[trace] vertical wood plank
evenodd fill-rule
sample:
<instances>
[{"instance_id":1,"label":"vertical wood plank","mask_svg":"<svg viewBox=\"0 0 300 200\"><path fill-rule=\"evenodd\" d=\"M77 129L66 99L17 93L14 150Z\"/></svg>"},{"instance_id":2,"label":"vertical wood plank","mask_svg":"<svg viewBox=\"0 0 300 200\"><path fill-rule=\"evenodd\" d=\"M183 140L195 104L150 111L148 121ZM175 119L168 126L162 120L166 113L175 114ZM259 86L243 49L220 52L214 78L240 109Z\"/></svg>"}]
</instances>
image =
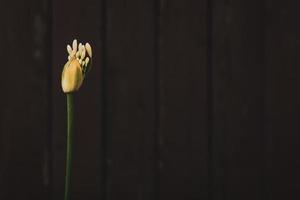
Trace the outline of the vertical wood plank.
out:
<instances>
[{"instance_id":1,"label":"vertical wood plank","mask_svg":"<svg viewBox=\"0 0 300 200\"><path fill-rule=\"evenodd\" d=\"M182 1L178 0L163 0L160 6L160 53L160 123L159 140L160 150L159 197L156 199L171 199L175 200L184 199L188 200L197 199L208 199L208 185L209 181L208 168L208 147L207 104L207 72L208 74L207 51L208 46L207 37L208 4L206 0L193 1L193 0Z\"/></svg>"},{"instance_id":2,"label":"vertical wood plank","mask_svg":"<svg viewBox=\"0 0 300 200\"><path fill-rule=\"evenodd\" d=\"M267 181L267 195L265 199L279 200L280 199L299 199L300 183L299 185L300 173L299 171L300 165L299 153L300 149L299 143L300 139L299 130L300 97L299 93L300 89L300 61L299 57L300 45L299 34L300 36L300 26L295 26L300 16L299 9L300 3L297 1L286 1L283 3L267 0L267 48L267 94L266 92L267 130L268 134L267 141L266 167Z\"/></svg>"},{"instance_id":3,"label":"vertical wood plank","mask_svg":"<svg viewBox=\"0 0 300 200\"><path fill-rule=\"evenodd\" d=\"M24 2L14 1L5 2L5 6L1 6L0 11L0 19L1 27L0 34L1 42L0 49L1 67L0 90L1 90L0 135L0 199L10 200L21 199L30 199L35 200L46 199L50 199L50 195L48 192L49 185L48 160L45 153L46 141L49 125L49 107L48 90L49 92L48 65L49 57L48 42L50 38L46 31L49 31L48 20L49 14L48 5L48 1L44 0L40 1L34 0Z\"/></svg>"},{"instance_id":4,"label":"vertical wood plank","mask_svg":"<svg viewBox=\"0 0 300 200\"><path fill-rule=\"evenodd\" d=\"M144 200L155 199L155 190L154 186L155 178L155 134L156 124L155 120L156 106L155 76L156 71L155 60L155 1L138 0L128 1L111 0L107 1L106 42L106 57L107 100L106 98L107 106L107 145L108 172L107 179L107 199L112 200L122 199L139 200Z\"/></svg>"},{"instance_id":5,"label":"vertical wood plank","mask_svg":"<svg viewBox=\"0 0 300 200\"><path fill-rule=\"evenodd\" d=\"M264 1L257 0L253 1L223 0L225 1L213 1L212 49L213 81L213 114L214 118L213 133L213 175L213 199L217 200L226 199L262 199L263 190L264 186L263 182L264 137L264 86L264 37L265 33L264 24Z\"/></svg>"},{"instance_id":6,"label":"vertical wood plank","mask_svg":"<svg viewBox=\"0 0 300 200\"><path fill-rule=\"evenodd\" d=\"M101 145L102 132L101 117L102 108L101 107L101 73L102 45L101 41L102 15L100 11L102 10L102 1L94 0L79 1L79 0L68 1L53 0L53 63L52 70L53 82L52 86L53 104L53 169L54 199L60 199L63 197L64 187L65 163L66 151L66 98L61 89L61 74L63 66L67 60L66 45L71 43L74 37L83 42L88 42L92 45L93 51L93 68L86 78L80 91L75 94L75 130L73 167L71 197L73 199L98 199L102 194L101 190L102 168L103 160L100 155L102 154Z\"/></svg>"}]
</instances>

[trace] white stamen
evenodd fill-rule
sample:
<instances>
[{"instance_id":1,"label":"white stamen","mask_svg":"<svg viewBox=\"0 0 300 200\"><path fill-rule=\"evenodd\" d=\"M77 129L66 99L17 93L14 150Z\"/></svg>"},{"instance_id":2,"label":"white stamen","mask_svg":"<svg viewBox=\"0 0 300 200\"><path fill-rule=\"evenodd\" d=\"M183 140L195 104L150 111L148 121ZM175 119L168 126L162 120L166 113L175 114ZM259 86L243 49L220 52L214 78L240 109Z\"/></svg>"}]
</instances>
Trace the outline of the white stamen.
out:
<instances>
[{"instance_id":1,"label":"white stamen","mask_svg":"<svg viewBox=\"0 0 300 200\"><path fill-rule=\"evenodd\" d=\"M85 58L86 51L84 47L83 46L81 53L81 58L85 59L83 58Z\"/></svg>"},{"instance_id":2,"label":"white stamen","mask_svg":"<svg viewBox=\"0 0 300 200\"><path fill-rule=\"evenodd\" d=\"M85 48L90 58L91 56L92 58L92 49L89 43L86 43L85 46Z\"/></svg>"},{"instance_id":3,"label":"white stamen","mask_svg":"<svg viewBox=\"0 0 300 200\"><path fill-rule=\"evenodd\" d=\"M85 62L86 67L87 66L89 62L89 57L86 57Z\"/></svg>"},{"instance_id":4,"label":"white stamen","mask_svg":"<svg viewBox=\"0 0 300 200\"><path fill-rule=\"evenodd\" d=\"M73 49L73 53L74 51L76 54L77 50L77 41L78 40L74 39L72 45Z\"/></svg>"},{"instance_id":5,"label":"white stamen","mask_svg":"<svg viewBox=\"0 0 300 200\"><path fill-rule=\"evenodd\" d=\"M67 51L69 55L72 53L72 49L70 45L67 45Z\"/></svg>"},{"instance_id":6,"label":"white stamen","mask_svg":"<svg viewBox=\"0 0 300 200\"><path fill-rule=\"evenodd\" d=\"M82 59L81 53L82 55L83 47L82 45L81 48L79 50L79 54Z\"/></svg>"},{"instance_id":7,"label":"white stamen","mask_svg":"<svg viewBox=\"0 0 300 200\"><path fill-rule=\"evenodd\" d=\"M76 56L76 58L79 58L80 57L80 53L81 52L77 51Z\"/></svg>"},{"instance_id":8,"label":"white stamen","mask_svg":"<svg viewBox=\"0 0 300 200\"><path fill-rule=\"evenodd\" d=\"M73 52L73 49L70 55L71 58L74 57L76 52Z\"/></svg>"}]
</instances>

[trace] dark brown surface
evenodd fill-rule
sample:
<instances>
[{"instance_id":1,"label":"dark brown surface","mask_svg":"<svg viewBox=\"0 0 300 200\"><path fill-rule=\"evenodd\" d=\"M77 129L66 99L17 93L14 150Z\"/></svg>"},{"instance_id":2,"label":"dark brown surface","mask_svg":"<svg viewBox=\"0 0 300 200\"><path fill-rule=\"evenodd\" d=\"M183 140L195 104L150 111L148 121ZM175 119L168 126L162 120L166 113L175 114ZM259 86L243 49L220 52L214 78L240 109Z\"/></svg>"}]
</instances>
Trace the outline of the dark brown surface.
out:
<instances>
[{"instance_id":1,"label":"dark brown surface","mask_svg":"<svg viewBox=\"0 0 300 200\"><path fill-rule=\"evenodd\" d=\"M49 51L47 48L48 27L44 25L47 23L47 10L42 6L48 2L44 1L33 0L26 2L14 1L7 1L4 6L0 6L0 22L1 26L0 37L1 41L0 50L1 67L0 90L1 90L0 131L0 199L6 200L15 199L50 199L48 191L50 178L48 174L49 165L46 150L47 147L46 142L49 126L47 122L50 110L48 108L49 103L48 94L48 84L49 78L47 69L45 66L49 61Z\"/></svg>"},{"instance_id":2,"label":"dark brown surface","mask_svg":"<svg viewBox=\"0 0 300 200\"><path fill-rule=\"evenodd\" d=\"M155 6L154 1L141 0L127 1L112 0L106 3L106 71L107 80L106 99L106 103L107 149L107 199L115 200L120 199L142 200L154 199L154 186L156 177L155 170L156 166L155 160L156 103L155 82L156 78L155 53Z\"/></svg>"},{"instance_id":3,"label":"dark brown surface","mask_svg":"<svg viewBox=\"0 0 300 200\"><path fill-rule=\"evenodd\" d=\"M213 199L262 199L262 190L264 190L262 168L263 170L264 132L264 77L264 46L265 33L264 20L264 2L259 0L250 2L235 0L230 1L214 1L213 6L212 18L213 22L212 33L212 78L213 100L213 150L213 192Z\"/></svg>"},{"instance_id":4,"label":"dark brown surface","mask_svg":"<svg viewBox=\"0 0 300 200\"><path fill-rule=\"evenodd\" d=\"M159 188L159 195L156 199L208 199L208 153L207 98L207 23L207 16L206 1L194 1L168 0L160 2L159 61L159 77L160 105L159 110L160 114L159 133L159 173L160 177Z\"/></svg>"},{"instance_id":5,"label":"dark brown surface","mask_svg":"<svg viewBox=\"0 0 300 200\"><path fill-rule=\"evenodd\" d=\"M63 198L66 148L66 100L60 85L61 70L67 58L66 47L75 38L93 45L94 66L75 99L76 125L72 186L72 199L135 200L241 200L299 199L300 141L298 119L300 97L299 66L300 29L297 25L300 14L298 1L287 0L283 2L268 0L241 1L237 0L157 0L153 1L141 0L87 0L83 1L37 0L20 1L12 0L4 3L0 8L0 51L1 65L0 91L0 199L7 200L23 199L27 200L58 200Z\"/></svg>"},{"instance_id":6,"label":"dark brown surface","mask_svg":"<svg viewBox=\"0 0 300 200\"><path fill-rule=\"evenodd\" d=\"M299 76L300 72L300 61L299 57L300 43L299 39L300 31L299 26L293 24L299 19L300 14L298 8L300 5L291 0L287 1L283 5L278 2L274 2L267 0L267 20L268 24L267 28L266 69L266 83L267 87L266 94L266 98L267 122L266 126L268 133L266 151L267 149L266 160L266 174L268 178L267 187L267 194L270 199L278 200L281 199L300 199L299 189L300 187L299 181L300 177L299 169L300 165L299 153L300 147L299 143L300 139L299 130L300 94L299 96L300 84Z\"/></svg>"}]
</instances>

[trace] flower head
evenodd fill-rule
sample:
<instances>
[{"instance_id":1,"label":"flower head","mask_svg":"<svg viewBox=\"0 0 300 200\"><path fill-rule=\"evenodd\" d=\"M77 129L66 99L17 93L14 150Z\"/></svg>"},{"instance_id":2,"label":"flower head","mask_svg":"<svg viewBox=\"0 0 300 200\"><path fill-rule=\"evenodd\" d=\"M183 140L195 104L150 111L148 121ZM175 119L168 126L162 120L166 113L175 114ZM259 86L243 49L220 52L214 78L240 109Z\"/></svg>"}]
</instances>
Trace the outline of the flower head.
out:
<instances>
[{"instance_id":1,"label":"flower head","mask_svg":"<svg viewBox=\"0 0 300 200\"><path fill-rule=\"evenodd\" d=\"M75 39L72 44L72 48L70 45L67 45L68 59L67 63L64 66L62 74L62 78L61 83L63 91L63 92L68 93L74 92L78 90L80 88L87 73L88 72L90 71L92 63L92 49L89 43L87 43L84 45L81 43L77 44L77 40Z\"/></svg>"}]
</instances>

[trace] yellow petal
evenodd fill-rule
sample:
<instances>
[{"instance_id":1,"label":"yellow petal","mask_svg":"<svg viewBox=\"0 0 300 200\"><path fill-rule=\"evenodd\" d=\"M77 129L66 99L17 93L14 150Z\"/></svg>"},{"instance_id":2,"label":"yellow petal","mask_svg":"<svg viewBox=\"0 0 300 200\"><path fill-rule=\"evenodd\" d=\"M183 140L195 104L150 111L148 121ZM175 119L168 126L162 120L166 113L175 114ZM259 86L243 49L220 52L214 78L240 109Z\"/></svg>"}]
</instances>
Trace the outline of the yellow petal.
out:
<instances>
[{"instance_id":1,"label":"yellow petal","mask_svg":"<svg viewBox=\"0 0 300 200\"><path fill-rule=\"evenodd\" d=\"M62 74L62 78L61 83L63 91L63 92L68 93L74 92L78 90L82 84L84 77L83 77L81 68L79 63L78 60L74 59L72 59L65 64Z\"/></svg>"}]
</instances>

